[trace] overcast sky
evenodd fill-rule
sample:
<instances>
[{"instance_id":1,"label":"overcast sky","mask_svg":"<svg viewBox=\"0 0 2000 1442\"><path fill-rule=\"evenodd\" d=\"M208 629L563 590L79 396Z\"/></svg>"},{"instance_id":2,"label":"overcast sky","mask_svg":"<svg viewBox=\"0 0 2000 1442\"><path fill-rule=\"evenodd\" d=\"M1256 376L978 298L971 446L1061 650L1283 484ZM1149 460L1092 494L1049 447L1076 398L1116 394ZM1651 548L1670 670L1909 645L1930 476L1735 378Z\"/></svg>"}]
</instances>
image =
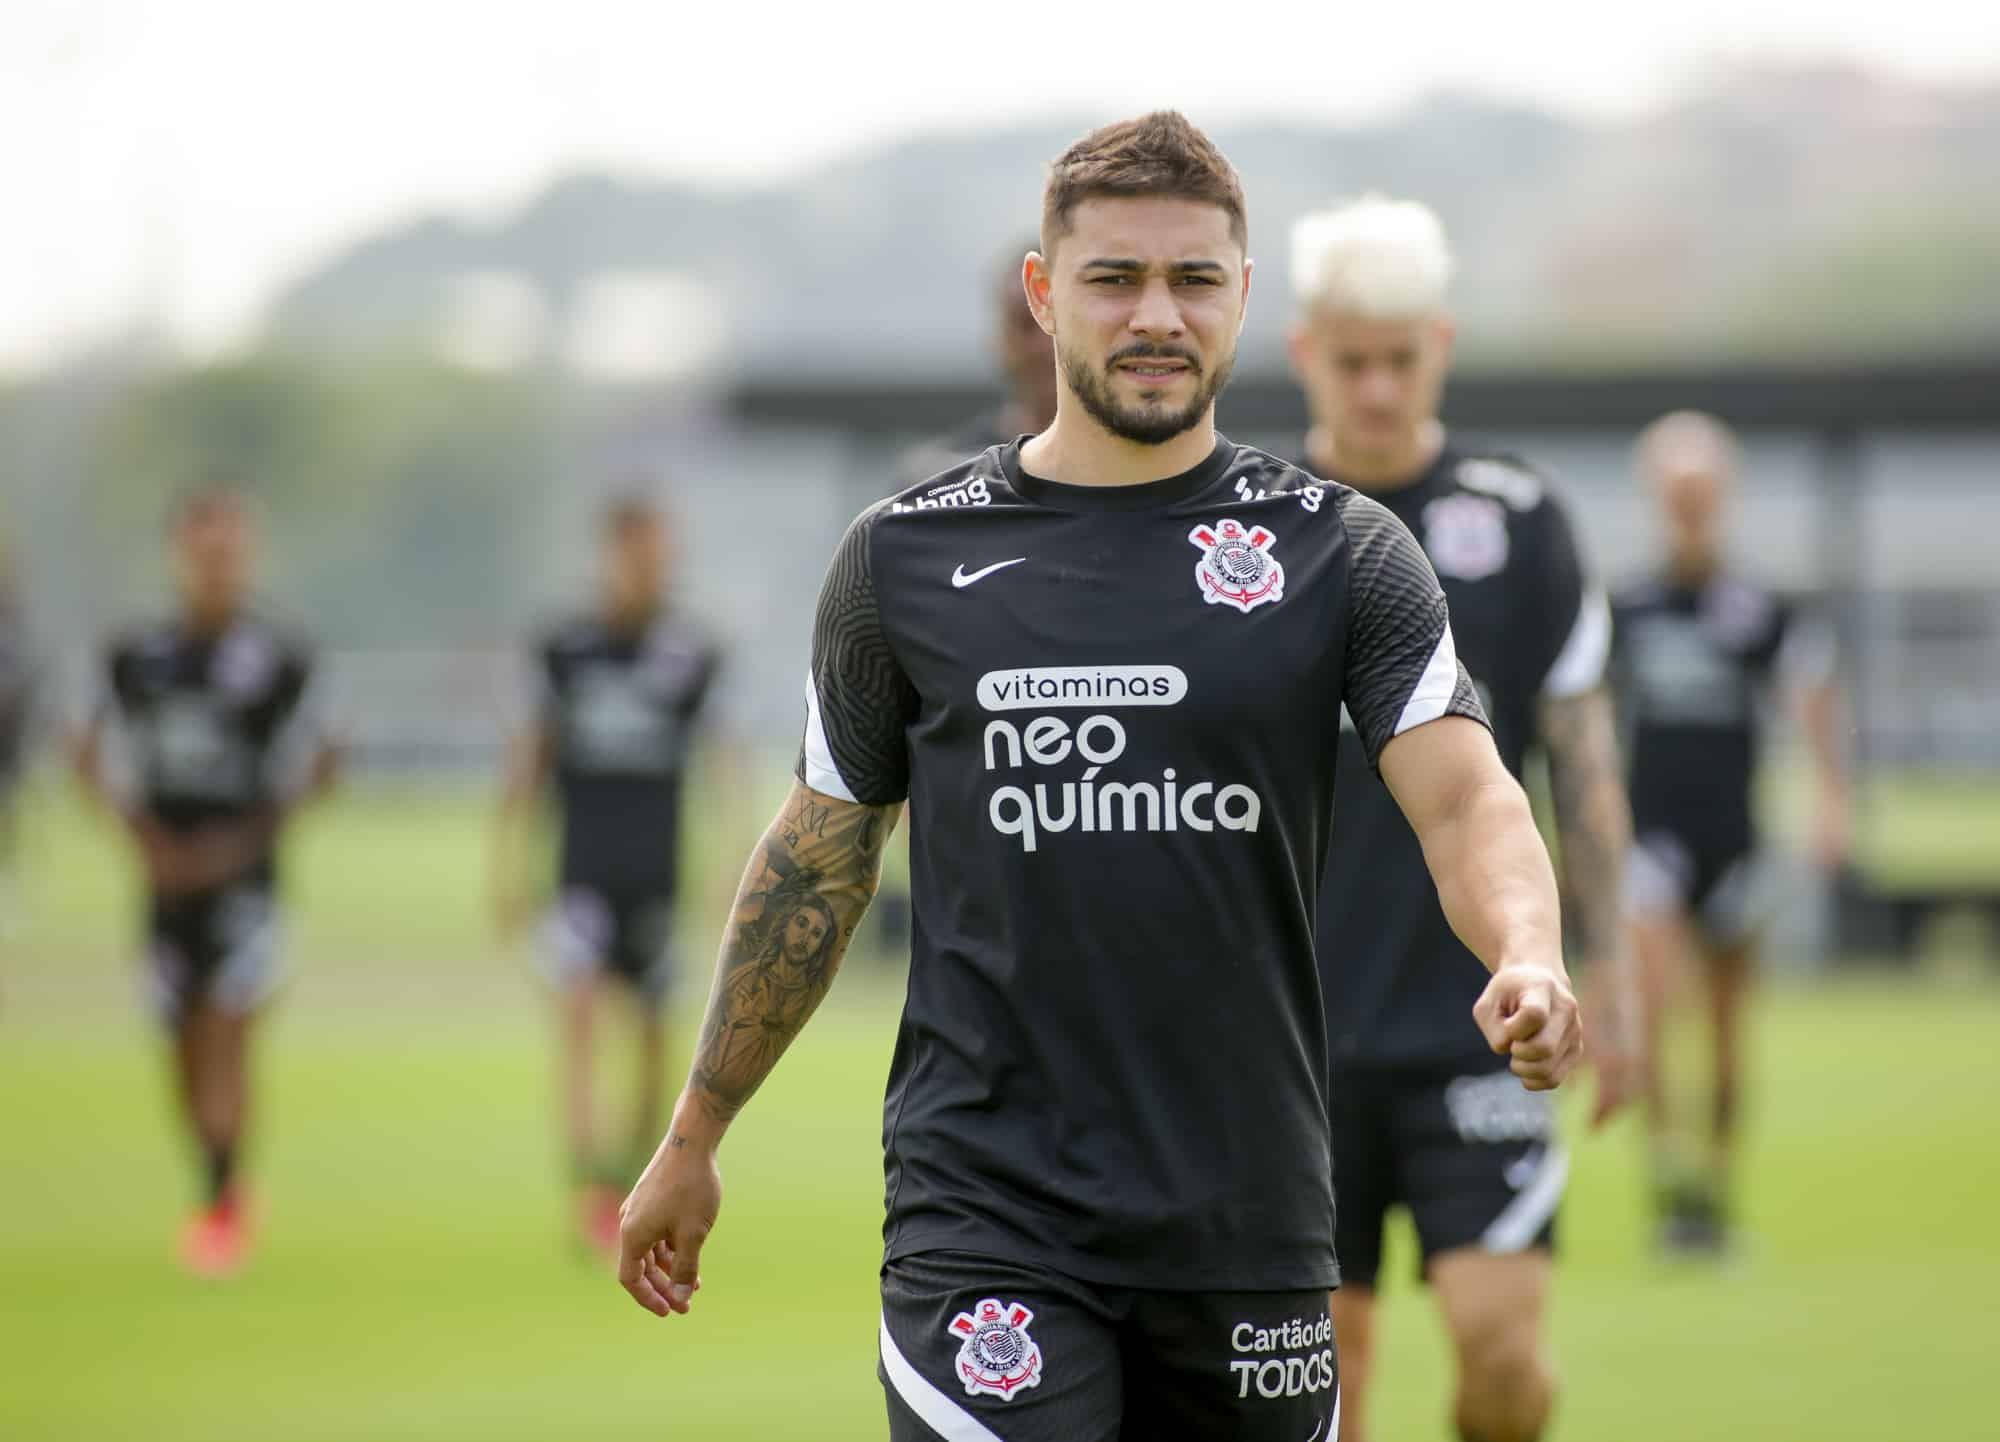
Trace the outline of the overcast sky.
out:
<instances>
[{"instance_id":1,"label":"overcast sky","mask_svg":"<svg viewBox=\"0 0 2000 1442\"><path fill-rule=\"evenodd\" d=\"M1225 4L971 6L946 0L818 5L571 0L537 7L447 0L346 0L337 6L233 0L3 0L0 20L0 373L38 367L144 312L205 353L241 337L272 290L371 229L423 208L501 214L569 166L750 181L781 177L835 153L922 128L979 128L1052 111L1104 118L1169 103L1212 125L1257 115L1365 119L1442 86L1471 86L1588 114L1626 113L1658 101L1716 56L1849 57L1917 77L1956 81L2000 76L2000 9L1959 0L1686 0L1646 8L1587 0L1307 6L1298 0L1230 0Z\"/></svg>"}]
</instances>

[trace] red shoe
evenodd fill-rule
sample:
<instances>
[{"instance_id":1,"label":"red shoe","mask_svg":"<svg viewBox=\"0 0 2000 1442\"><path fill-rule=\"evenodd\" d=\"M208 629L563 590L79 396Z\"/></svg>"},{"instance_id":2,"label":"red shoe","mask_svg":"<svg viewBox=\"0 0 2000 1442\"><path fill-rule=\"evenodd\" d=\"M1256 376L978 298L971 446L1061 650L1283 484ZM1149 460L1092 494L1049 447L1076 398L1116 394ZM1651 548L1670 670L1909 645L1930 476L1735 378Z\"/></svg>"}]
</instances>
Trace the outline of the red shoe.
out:
<instances>
[{"instance_id":1,"label":"red shoe","mask_svg":"<svg viewBox=\"0 0 2000 1442\"><path fill-rule=\"evenodd\" d=\"M205 1278L225 1278L240 1271L249 1253L251 1238L247 1210L233 1192L196 1214L182 1231L181 1250L183 1265L194 1275Z\"/></svg>"}]
</instances>

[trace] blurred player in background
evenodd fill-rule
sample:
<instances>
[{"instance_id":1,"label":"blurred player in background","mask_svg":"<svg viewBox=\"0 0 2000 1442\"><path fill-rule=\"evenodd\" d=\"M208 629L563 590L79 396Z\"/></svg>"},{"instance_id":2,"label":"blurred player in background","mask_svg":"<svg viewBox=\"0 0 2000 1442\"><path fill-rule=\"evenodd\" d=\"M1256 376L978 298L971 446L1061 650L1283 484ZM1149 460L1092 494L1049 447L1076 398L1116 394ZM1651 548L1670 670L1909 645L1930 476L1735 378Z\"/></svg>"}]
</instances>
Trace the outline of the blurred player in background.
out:
<instances>
[{"instance_id":1,"label":"blurred player in background","mask_svg":"<svg viewBox=\"0 0 2000 1442\"><path fill-rule=\"evenodd\" d=\"M1344 698L1413 826L1455 921L1495 974L1461 1025L1511 1055L1520 1086L1557 1086L1582 1040L1561 957L1556 885L1524 796L1505 770L1453 647L1443 594L1410 534L1379 505L1215 432L1215 401L1233 366L1251 279L1242 188L1227 160L1184 117L1165 111L1093 131L1053 164L1023 288L1056 348L1061 390L1050 429L987 451L862 513L842 539L819 595L795 788L752 856L726 933L696 1060L666 1137L625 1205L619 1277L635 1300L661 1316L689 1311L722 1196L716 1152L724 1133L816 1009L874 889L883 843L908 801L918 926L884 1114L887 1199L879 1357L893 1438L1084 1442L1139 1438L1312 1442L1336 1425L1339 1386L1326 1291L1334 1283L1324 1024L1312 931Z\"/></svg>"},{"instance_id":2,"label":"blurred player in background","mask_svg":"<svg viewBox=\"0 0 2000 1442\"><path fill-rule=\"evenodd\" d=\"M19 923L19 857L18 812L19 792L27 760L29 736L37 699L38 666L21 599L19 580L11 550L0 544L0 933L12 932Z\"/></svg>"},{"instance_id":3,"label":"blurred player in background","mask_svg":"<svg viewBox=\"0 0 2000 1442\"><path fill-rule=\"evenodd\" d=\"M155 1001L172 1034L178 1094L204 1161L207 1199L182 1236L183 1261L200 1275L222 1275L241 1265L251 1241L250 1220L239 1175L249 1102L249 1045L252 1023L280 980L276 853L284 826L302 802L332 786L339 760L315 697L313 657L302 637L254 608L251 597L258 546L257 525L244 494L217 484L182 502L169 526L179 605L174 616L128 630L107 645L97 677L94 700L74 741L75 764L87 790L123 822L138 852L148 885L148 958Z\"/></svg>"},{"instance_id":4,"label":"blurred player in background","mask_svg":"<svg viewBox=\"0 0 2000 1442\"><path fill-rule=\"evenodd\" d=\"M667 605L672 541L662 512L647 500L629 496L611 503L603 516L600 592L596 606L549 629L532 658L535 712L511 747L494 829L495 904L503 931L516 932L532 911L528 837L552 782L560 817L559 893L543 929L547 975L559 993L559 1060L566 1139L577 1192L577 1225L587 1243L608 1249L616 1244L619 1201L659 1133L665 1073L665 998L673 976L672 943L684 775L695 730L718 668L718 652L701 631ZM629 1015L638 1046L633 1109L623 1125L605 1125L596 1102L596 1032L608 1016Z\"/></svg>"},{"instance_id":5,"label":"blurred player in background","mask_svg":"<svg viewBox=\"0 0 2000 1442\"><path fill-rule=\"evenodd\" d=\"M1449 600L1458 654L1478 688L1505 763L1518 776L1531 746L1546 754L1573 947L1600 993L1592 998L1590 1045L1600 1072L1600 1115L1617 1105L1630 1082L1619 1031L1637 988L1620 946L1619 887L1630 831L1605 676L1611 638L1608 600L1588 574L1563 499L1523 461L1448 438L1437 413L1455 336L1445 303L1453 261L1437 217L1419 204L1372 196L1300 219L1292 233L1292 275L1298 310L1290 351L1313 420L1300 461L1311 472L1356 488L1388 508L1422 543ZM1344 1391L1341 1439L1367 1439L1384 1216L1393 1205L1408 1208L1456 1354L1458 1435L1479 1442L1523 1442L1543 1435L1555 1390L1542 1339L1554 1224L1569 1165L1548 1095L1526 1092L1463 1019L1487 980L1483 967L1451 930L1416 837L1388 789L1368 774L1362 737L1349 720L1341 729L1342 773L1318 922L1330 1036L1336 1236L1343 1285L1332 1301Z\"/></svg>"},{"instance_id":6,"label":"blurred player in background","mask_svg":"<svg viewBox=\"0 0 2000 1442\"><path fill-rule=\"evenodd\" d=\"M1628 742L1636 838L1627 890L1654 1029L1658 1030L1684 987L1701 991L1714 1053L1706 1106L1676 1106L1660 1066L1665 1054L1656 1040L1647 1098L1662 1246L1671 1254L1714 1255L1729 1239L1730 1189L1743 1087L1743 1013L1757 939L1775 911L1769 869L1758 862L1752 795L1765 713L1774 691L1785 690L1797 704L1818 789L1811 855L1827 870L1843 864L1849 841L1848 789L1841 738L1844 713L1830 628L1731 568L1725 556L1726 511L1739 463L1734 435L1711 415L1680 411L1655 421L1638 438L1636 468L1660 507L1666 550L1658 573L1617 597L1615 670Z\"/></svg>"},{"instance_id":7,"label":"blurred player in background","mask_svg":"<svg viewBox=\"0 0 2000 1442\"><path fill-rule=\"evenodd\" d=\"M1037 322L1021 291L1021 259L1039 245L1037 237L1026 236L995 265L990 293L994 355L1008 390L1005 402L970 419L955 430L914 447L898 462L896 488L900 490L937 474L993 446L1048 429L1054 418L1057 402L1053 343Z\"/></svg>"}]
</instances>

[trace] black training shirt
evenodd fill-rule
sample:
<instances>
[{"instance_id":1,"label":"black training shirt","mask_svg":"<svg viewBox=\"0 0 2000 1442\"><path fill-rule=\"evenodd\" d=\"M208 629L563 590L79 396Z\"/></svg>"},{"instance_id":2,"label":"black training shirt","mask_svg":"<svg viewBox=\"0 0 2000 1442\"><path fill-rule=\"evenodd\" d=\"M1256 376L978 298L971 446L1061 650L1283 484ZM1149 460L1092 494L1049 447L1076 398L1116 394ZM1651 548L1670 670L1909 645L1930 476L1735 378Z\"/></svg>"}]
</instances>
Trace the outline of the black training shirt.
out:
<instances>
[{"instance_id":1,"label":"black training shirt","mask_svg":"<svg viewBox=\"0 0 2000 1442\"><path fill-rule=\"evenodd\" d=\"M552 628L537 647L535 661L543 721L555 743L555 774L561 813L560 880L620 893L671 894L677 874L681 789L691 738L718 669L718 651L696 627L669 613L623 628L597 615L580 616Z\"/></svg>"},{"instance_id":2,"label":"black training shirt","mask_svg":"<svg viewBox=\"0 0 2000 1442\"><path fill-rule=\"evenodd\" d=\"M1471 684L1455 658L1443 593L1411 535L1380 505L1221 437L1195 469L1145 486L1061 486L1021 473L1018 443L993 448L868 510L847 531L824 582L814 632L800 779L827 795L877 805L909 799L914 927L912 969L885 1102L888 1257L949 1248L1032 1259L1089 1281L1163 1289L1300 1288L1333 1284L1324 1025L1311 922L1327 847L1342 702L1354 713L1370 762L1395 734L1445 714L1481 715Z\"/></svg>"},{"instance_id":3,"label":"black training shirt","mask_svg":"<svg viewBox=\"0 0 2000 1442\"><path fill-rule=\"evenodd\" d=\"M139 810L168 827L187 830L209 822L242 820L274 805L300 780L323 735L323 717L311 698L313 658L305 642L291 630L247 612L217 632L196 631L177 618L143 626L110 641L102 658L93 713L107 724L111 749L107 758L113 785L129 795ZM255 873L269 875L268 856Z\"/></svg>"},{"instance_id":4,"label":"black training shirt","mask_svg":"<svg viewBox=\"0 0 2000 1442\"><path fill-rule=\"evenodd\" d=\"M1636 833L1660 829L1709 839L1726 853L1748 851L1753 843L1752 784L1768 694L1783 662L1803 680L1822 680L1832 669L1832 636L1781 597L1745 579L1720 573L1697 587L1654 578L1622 591L1615 600L1616 634L1614 673L1626 743Z\"/></svg>"}]
</instances>

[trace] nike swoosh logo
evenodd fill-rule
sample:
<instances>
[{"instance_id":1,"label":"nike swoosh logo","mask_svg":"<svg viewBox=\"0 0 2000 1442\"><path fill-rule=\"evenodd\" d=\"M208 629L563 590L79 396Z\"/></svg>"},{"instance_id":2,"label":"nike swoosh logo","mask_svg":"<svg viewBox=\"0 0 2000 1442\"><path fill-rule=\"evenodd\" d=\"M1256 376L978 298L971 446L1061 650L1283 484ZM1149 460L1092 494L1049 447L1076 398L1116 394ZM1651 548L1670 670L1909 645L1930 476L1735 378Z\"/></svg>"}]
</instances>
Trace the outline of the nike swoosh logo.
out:
<instances>
[{"instance_id":1,"label":"nike swoosh logo","mask_svg":"<svg viewBox=\"0 0 2000 1442\"><path fill-rule=\"evenodd\" d=\"M1023 562L1029 558L1023 556L992 564L970 573L966 572L961 563L955 570L951 579L954 588L964 588L998 571Z\"/></svg>"},{"instance_id":2,"label":"nike swoosh logo","mask_svg":"<svg viewBox=\"0 0 2000 1442\"><path fill-rule=\"evenodd\" d=\"M1321 1429L1325 1424L1325 1419L1323 1418L1316 1423L1314 1428L1306 1440L1306 1442L1314 1442L1319 1436Z\"/></svg>"}]
</instances>

